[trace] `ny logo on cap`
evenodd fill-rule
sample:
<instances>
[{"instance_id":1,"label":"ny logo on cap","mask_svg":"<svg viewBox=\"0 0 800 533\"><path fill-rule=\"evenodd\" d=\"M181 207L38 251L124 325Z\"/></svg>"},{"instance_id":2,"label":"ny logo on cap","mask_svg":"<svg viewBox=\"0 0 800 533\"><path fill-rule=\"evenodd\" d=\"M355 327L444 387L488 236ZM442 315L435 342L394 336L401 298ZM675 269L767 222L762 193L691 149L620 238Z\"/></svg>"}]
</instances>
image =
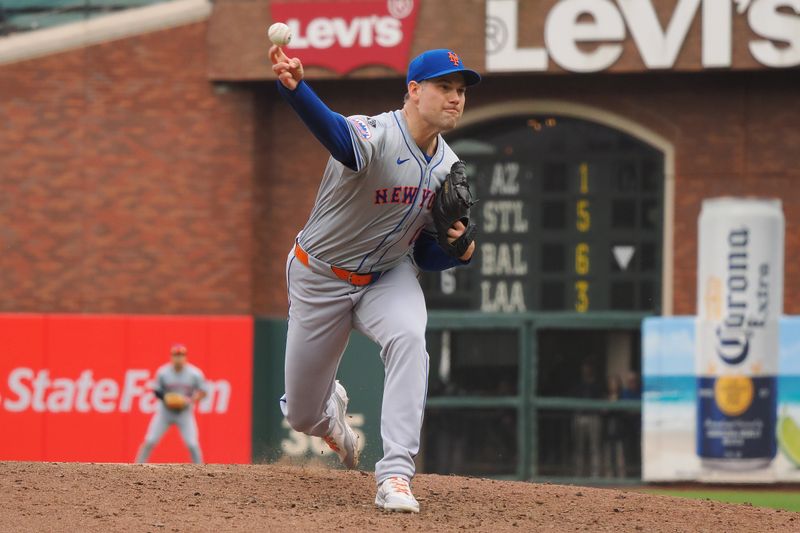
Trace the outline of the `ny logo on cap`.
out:
<instances>
[{"instance_id":1,"label":"ny logo on cap","mask_svg":"<svg viewBox=\"0 0 800 533\"><path fill-rule=\"evenodd\" d=\"M448 59L455 65L453 66L458 66L459 64L460 59L459 59L458 55L451 51L449 52L448 53Z\"/></svg>"}]
</instances>

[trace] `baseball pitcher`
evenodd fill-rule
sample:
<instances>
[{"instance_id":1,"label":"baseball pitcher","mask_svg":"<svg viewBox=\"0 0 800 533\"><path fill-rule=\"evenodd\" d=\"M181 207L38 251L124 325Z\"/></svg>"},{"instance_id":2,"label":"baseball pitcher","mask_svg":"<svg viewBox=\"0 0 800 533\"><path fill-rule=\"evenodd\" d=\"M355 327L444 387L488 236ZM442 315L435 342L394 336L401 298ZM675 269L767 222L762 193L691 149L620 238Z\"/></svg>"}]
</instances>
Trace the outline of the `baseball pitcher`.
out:
<instances>
[{"instance_id":1,"label":"baseball pitcher","mask_svg":"<svg viewBox=\"0 0 800 533\"><path fill-rule=\"evenodd\" d=\"M176 425L189 452L193 463L198 464L202 463L202 455L200 450L197 425L193 410L194 405L207 395L207 385L203 372L195 366L186 362L187 348L181 344L175 344L170 348L171 362L163 365L157 371L153 393L160 401L149 425L144 441L139 450L136 459L136 463L146 463L153 448L171 425Z\"/></svg>"},{"instance_id":2,"label":"baseball pitcher","mask_svg":"<svg viewBox=\"0 0 800 533\"><path fill-rule=\"evenodd\" d=\"M475 226L469 222L469 206L473 203L462 163L439 134L455 127L464 109L466 88L481 81L478 73L465 68L458 54L444 49L426 51L410 63L407 75L407 94L402 108L375 116L343 116L328 109L303 79L303 67L299 58L288 58L279 46L272 46L270 54L280 93L331 155L324 171L314 207L289 254L286 265L289 313L285 368L285 393L280 404L292 429L324 439L349 469L358 466L358 439L345 419L348 398L344 387L335 379L338 365L352 329L360 331L378 344L385 371L381 424L384 456L376 465L377 506L387 510L419 512L419 505L411 491L426 399L429 360L425 344L426 306L418 278L419 269L439 271L469 263L475 249Z\"/></svg>"}]
</instances>

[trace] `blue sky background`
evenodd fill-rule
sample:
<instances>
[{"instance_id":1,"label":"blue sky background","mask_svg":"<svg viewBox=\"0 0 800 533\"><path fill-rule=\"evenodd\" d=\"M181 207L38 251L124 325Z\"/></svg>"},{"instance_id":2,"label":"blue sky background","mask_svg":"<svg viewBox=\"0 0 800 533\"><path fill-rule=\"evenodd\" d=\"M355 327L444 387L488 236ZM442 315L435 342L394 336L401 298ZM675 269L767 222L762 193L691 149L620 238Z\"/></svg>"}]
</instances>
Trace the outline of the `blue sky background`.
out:
<instances>
[{"instance_id":1,"label":"blue sky background","mask_svg":"<svg viewBox=\"0 0 800 533\"><path fill-rule=\"evenodd\" d=\"M649 376L694 375L694 316L681 316L677 317L655 317L644 319L642 333L643 353L642 358L643 374ZM780 375L800 375L800 316L788 316L781 319L780 326L780 352L779 371Z\"/></svg>"}]
</instances>

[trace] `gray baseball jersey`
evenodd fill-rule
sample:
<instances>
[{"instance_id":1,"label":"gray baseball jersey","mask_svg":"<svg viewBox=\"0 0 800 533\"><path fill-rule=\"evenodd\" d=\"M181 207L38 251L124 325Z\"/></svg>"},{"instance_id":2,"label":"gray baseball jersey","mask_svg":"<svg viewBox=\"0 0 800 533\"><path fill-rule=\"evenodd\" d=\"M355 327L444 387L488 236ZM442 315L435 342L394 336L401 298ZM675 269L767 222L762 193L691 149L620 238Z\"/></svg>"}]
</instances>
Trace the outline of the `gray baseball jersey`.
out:
<instances>
[{"instance_id":1,"label":"gray baseball jersey","mask_svg":"<svg viewBox=\"0 0 800 533\"><path fill-rule=\"evenodd\" d=\"M377 343L386 370L381 415L381 432L384 456L375 468L378 484L395 475L411 479L415 472L414 456L418 453L426 398L429 360L424 341L427 315L423 293L417 279L418 269L410 256L414 241L423 228L435 233L431 212L435 195L457 157L439 135L435 155L428 162L410 134L403 112L398 110L374 117L352 116L347 119L356 160L355 171L330 157L312 213L297 240L309 257L298 261L293 248L287 260L287 285L289 296L289 320L287 338L285 375L286 393L280 404L292 429L320 437L328 435L336 413L333 395L337 368L352 329L356 329ZM330 265L361 273L382 272L383 276L368 286L354 286L332 274Z\"/></svg>"},{"instance_id":2,"label":"gray baseball jersey","mask_svg":"<svg viewBox=\"0 0 800 533\"><path fill-rule=\"evenodd\" d=\"M437 149L429 164L409 133L402 109L373 117L351 116L347 120L356 157L357 170L353 171L331 157L326 167L312 213L299 239L300 244L308 253L323 261L351 271L362 273L388 270L399 263L408 252L423 226L435 234L431 212L435 194L457 157L442 138L438 137Z\"/></svg>"},{"instance_id":3,"label":"gray baseball jersey","mask_svg":"<svg viewBox=\"0 0 800 533\"><path fill-rule=\"evenodd\" d=\"M136 462L143 463L147 461L153 448L160 440L169 427L173 424L177 426L184 442L189 450L193 463L202 463L202 454L199 446L198 431L192 405L180 411L174 411L167 408L162 401L158 401L156 412L151 420L143 443L137 455ZM187 363L178 373L170 362L160 367L157 371L155 381L155 389L161 393L174 392L190 397L198 390L207 391L207 385L203 372L197 367Z\"/></svg>"},{"instance_id":4,"label":"gray baseball jersey","mask_svg":"<svg viewBox=\"0 0 800 533\"><path fill-rule=\"evenodd\" d=\"M163 393L172 392L177 392L189 397L193 395L195 391L200 390L207 392L207 386L204 374L199 368L189 363L185 364L179 373L170 362L159 367L156 373L155 384L155 388Z\"/></svg>"}]
</instances>

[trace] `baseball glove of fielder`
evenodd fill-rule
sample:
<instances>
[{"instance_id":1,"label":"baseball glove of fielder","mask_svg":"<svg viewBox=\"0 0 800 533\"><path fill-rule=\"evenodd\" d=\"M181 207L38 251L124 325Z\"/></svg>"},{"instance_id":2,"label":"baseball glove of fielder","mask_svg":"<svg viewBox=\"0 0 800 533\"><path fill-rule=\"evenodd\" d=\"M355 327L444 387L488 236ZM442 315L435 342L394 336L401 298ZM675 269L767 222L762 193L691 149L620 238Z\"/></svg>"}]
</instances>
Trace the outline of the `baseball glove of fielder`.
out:
<instances>
[{"instance_id":1,"label":"baseball glove of fielder","mask_svg":"<svg viewBox=\"0 0 800 533\"><path fill-rule=\"evenodd\" d=\"M470 190L465 171L465 163L461 161L456 161L451 168L435 198L432 214L437 233L439 245L451 256L459 258L465 253L474 239L477 229L475 224L471 224L469 219L470 207L476 203ZM451 243L448 240L447 232L456 221L461 221L467 229L461 236Z\"/></svg>"},{"instance_id":2,"label":"baseball glove of fielder","mask_svg":"<svg viewBox=\"0 0 800 533\"><path fill-rule=\"evenodd\" d=\"M184 395L180 393L173 392L169 392L164 395L163 401L165 405L170 409L177 411L183 410L189 403L188 398Z\"/></svg>"}]
</instances>

